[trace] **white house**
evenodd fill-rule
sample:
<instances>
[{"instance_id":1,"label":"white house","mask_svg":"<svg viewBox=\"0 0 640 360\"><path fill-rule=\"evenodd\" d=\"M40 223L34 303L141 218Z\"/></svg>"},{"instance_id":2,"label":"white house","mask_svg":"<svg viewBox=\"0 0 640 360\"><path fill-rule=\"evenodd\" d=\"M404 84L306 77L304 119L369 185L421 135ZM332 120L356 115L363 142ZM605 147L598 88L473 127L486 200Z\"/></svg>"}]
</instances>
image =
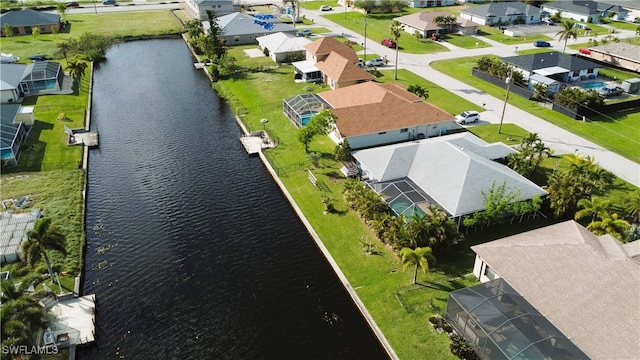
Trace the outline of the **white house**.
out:
<instances>
[{"instance_id":1,"label":"white house","mask_svg":"<svg viewBox=\"0 0 640 360\"><path fill-rule=\"evenodd\" d=\"M434 20L439 16L449 16L452 14L439 11L432 11L428 12L414 13L393 19L403 24L404 32L407 32L413 35L417 32L421 37L426 38L435 33L441 33L452 32L464 35L476 34L478 24L463 18L459 17L456 18L456 24L449 29L446 25L444 26L438 25Z\"/></svg>"},{"instance_id":2,"label":"white house","mask_svg":"<svg viewBox=\"0 0 640 360\"><path fill-rule=\"evenodd\" d=\"M529 78L533 74L537 74L559 81L567 83L580 80L589 79L596 79L600 66L596 63L587 59L578 56L562 54L557 52L542 53L516 56L502 58L500 59L516 67L516 70L522 72L525 78Z\"/></svg>"},{"instance_id":3,"label":"white house","mask_svg":"<svg viewBox=\"0 0 640 360\"><path fill-rule=\"evenodd\" d=\"M336 130L329 135L337 144L347 139L351 149L358 149L437 136L459 127L455 122L455 117L433 104L427 103L398 84L366 82L330 91L323 92L318 94L331 108L333 113L337 116Z\"/></svg>"},{"instance_id":4,"label":"white house","mask_svg":"<svg viewBox=\"0 0 640 360\"><path fill-rule=\"evenodd\" d=\"M214 11L216 16L221 16L229 14L234 12L233 0L184 0L184 5L187 12L194 18L199 19L203 21L208 20L206 12L208 10Z\"/></svg>"},{"instance_id":5,"label":"white house","mask_svg":"<svg viewBox=\"0 0 640 360\"><path fill-rule=\"evenodd\" d=\"M575 20L580 22L595 23L599 22L598 16L608 17L613 14L613 18L617 20L624 20L628 15L628 11L624 6L613 4L608 1L603 2L588 0L572 0L570 1L559 1L547 2L541 6L542 10L552 15L560 12L561 17ZM634 1L627 1L630 6Z\"/></svg>"},{"instance_id":6,"label":"white house","mask_svg":"<svg viewBox=\"0 0 640 360\"><path fill-rule=\"evenodd\" d=\"M485 209L485 199L483 195L493 187L504 185L507 192L518 192L517 201L525 201L537 196L545 196L547 192L529 180L502 164L493 160L505 158L516 151L502 143L488 144L471 133L460 133L355 151L352 154L357 161L363 178L388 203L396 214L404 213L410 216L417 211L427 211L429 204L436 205L444 211L460 225L463 217Z\"/></svg>"},{"instance_id":7,"label":"white house","mask_svg":"<svg viewBox=\"0 0 640 360\"><path fill-rule=\"evenodd\" d=\"M277 33L267 35L256 38L259 48L263 50L267 49L270 58L277 63L289 62L305 58L306 54L306 49L303 47L312 42L313 41L305 37L299 37L293 34L279 32Z\"/></svg>"},{"instance_id":8,"label":"white house","mask_svg":"<svg viewBox=\"0 0 640 360\"><path fill-rule=\"evenodd\" d=\"M518 2L494 2L476 7L471 7L460 11L460 17L474 22L481 25L507 24L516 21L521 21L526 24L531 24L540 23L543 15L542 10L534 6Z\"/></svg>"}]
</instances>

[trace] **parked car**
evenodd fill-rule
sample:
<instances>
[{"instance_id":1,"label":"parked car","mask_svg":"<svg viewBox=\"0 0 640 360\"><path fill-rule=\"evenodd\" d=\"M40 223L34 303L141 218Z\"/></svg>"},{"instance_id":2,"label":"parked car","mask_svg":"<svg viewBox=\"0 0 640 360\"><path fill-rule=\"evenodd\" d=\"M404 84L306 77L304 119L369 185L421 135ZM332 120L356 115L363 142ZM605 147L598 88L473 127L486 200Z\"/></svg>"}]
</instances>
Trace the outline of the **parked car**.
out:
<instances>
[{"instance_id":1,"label":"parked car","mask_svg":"<svg viewBox=\"0 0 640 360\"><path fill-rule=\"evenodd\" d=\"M442 41L443 39L442 35L439 34L439 33L435 33L431 35L430 40L435 41Z\"/></svg>"},{"instance_id":2,"label":"parked car","mask_svg":"<svg viewBox=\"0 0 640 360\"><path fill-rule=\"evenodd\" d=\"M536 41L532 44L536 47L549 47L552 45L548 42L539 40L540 41Z\"/></svg>"},{"instance_id":3,"label":"parked car","mask_svg":"<svg viewBox=\"0 0 640 360\"><path fill-rule=\"evenodd\" d=\"M305 37L310 35L312 34L312 30L310 29L304 29L299 31L298 30L297 36L301 37Z\"/></svg>"},{"instance_id":4,"label":"parked car","mask_svg":"<svg viewBox=\"0 0 640 360\"><path fill-rule=\"evenodd\" d=\"M551 26L556 24L555 23L553 20L552 20L548 18L543 18L541 21L546 24Z\"/></svg>"},{"instance_id":5,"label":"parked car","mask_svg":"<svg viewBox=\"0 0 640 360\"><path fill-rule=\"evenodd\" d=\"M365 65L364 61L360 58L358 58L358 60L354 63L359 67L364 67Z\"/></svg>"},{"instance_id":6,"label":"parked car","mask_svg":"<svg viewBox=\"0 0 640 360\"><path fill-rule=\"evenodd\" d=\"M620 95L624 93L624 89L618 86L605 86L598 91L600 96L605 97L609 97L616 96Z\"/></svg>"},{"instance_id":7,"label":"parked car","mask_svg":"<svg viewBox=\"0 0 640 360\"><path fill-rule=\"evenodd\" d=\"M373 66L384 66L385 64L385 62L383 58L377 57L379 58L373 58L367 61L366 61L365 65L370 67Z\"/></svg>"},{"instance_id":8,"label":"parked car","mask_svg":"<svg viewBox=\"0 0 640 360\"><path fill-rule=\"evenodd\" d=\"M34 56L29 56L29 59L35 62L38 61L46 61L48 59L46 55L32 55Z\"/></svg>"},{"instance_id":9,"label":"parked car","mask_svg":"<svg viewBox=\"0 0 640 360\"><path fill-rule=\"evenodd\" d=\"M465 111L459 115L456 116L456 122L463 125L467 123L474 123L478 122L479 118L480 117L478 112L476 111Z\"/></svg>"},{"instance_id":10,"label":"parked car","mask_svg":"<svg viewBox=\"0 0 640 360\"><path fill-rule=\"evenodd\" d=\"M331 11L332 9L332 7L327 5L323 5L320 7L320 11Z\"/></svg>"},{"instance_id":11,"label":"parked car","mask_svg":"<svg viewBox=\"0 0 640 360\"><path fill-rule=\"evenodd\" d=\"M381 41L381 44L390 48L395 48L396 46L396 42L391 39L386 38Z\"/></svg>"},{"instance_id":12,"label":"parked car","mask_svg":"<svg viewBox=\"0 0 640 360\"><path fill-rule=\"evenodd\" d=\"M78 7L80 6L78 2L68 2L66 3L65 4L65 8L73 8Z\"/></svg>"},{"instance_id":13,"label":"parked car","mask_svg":"<svg viewBox=\"0 0 640 360\"><path fill-rule=\"evenodd\" d=\"M116 0L105 0L101 3L104 5L114 5L116 4Z\"/></svg>"},{"instance_id":14,"label":"parked car","mask_svg":"<svg viewBox=\"0 0 640 360\"><path fill-rule=\"evenodd\" d=\"M591 54L590 49L586 48L580 48L579 51L579 53L587 55L590 55Z\"/></svg>"}]
</instances>

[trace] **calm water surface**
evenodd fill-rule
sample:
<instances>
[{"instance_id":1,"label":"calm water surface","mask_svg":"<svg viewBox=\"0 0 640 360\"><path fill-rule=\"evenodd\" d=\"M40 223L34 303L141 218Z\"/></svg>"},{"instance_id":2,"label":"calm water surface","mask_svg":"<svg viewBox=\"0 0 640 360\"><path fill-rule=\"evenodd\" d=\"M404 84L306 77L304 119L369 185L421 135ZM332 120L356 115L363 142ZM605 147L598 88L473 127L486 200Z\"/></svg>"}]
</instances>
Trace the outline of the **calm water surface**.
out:
<instances>
[{"instance_id":1,"label":"calm water surface","mask_svg":"<svg viewBox=\"0 0 640 360\"><path fill-rule=\"evenodd\" d=\"M87 250L84 294L97 294L97 346L80 351L80 359L382 359L386 354L324 258L258 159L247 157L238 139L239 130L227 105L216 96L204 75L194 70L187 48L181 40L155 40L121 44L108 52L108 60L95 71L92 127L100 131L100 149L90 153L87 223Z\"/></svg>"}]
</instances>

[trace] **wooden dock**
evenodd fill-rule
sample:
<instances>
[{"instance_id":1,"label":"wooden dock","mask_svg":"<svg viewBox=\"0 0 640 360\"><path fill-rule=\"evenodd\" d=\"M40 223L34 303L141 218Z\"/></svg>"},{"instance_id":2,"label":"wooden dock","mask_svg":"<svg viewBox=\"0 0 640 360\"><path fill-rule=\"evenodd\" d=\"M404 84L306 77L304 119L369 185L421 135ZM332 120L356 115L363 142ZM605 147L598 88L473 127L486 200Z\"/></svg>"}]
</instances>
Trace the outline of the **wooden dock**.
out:
<instances>
[{"instance_id":1,"label":"wooden dock","mask_svg":"<svg viewBox=\"0 0 640 360\"><path fill-rule=\"evenodd\" d=\"M260 153L264 149L270 148L274 148L275 146L274 142L270 139L267 133L263 131L258 132L250 133L243 136L240 139L245 149L249 155L254 155Z\"/></svg>"}]
</instances>

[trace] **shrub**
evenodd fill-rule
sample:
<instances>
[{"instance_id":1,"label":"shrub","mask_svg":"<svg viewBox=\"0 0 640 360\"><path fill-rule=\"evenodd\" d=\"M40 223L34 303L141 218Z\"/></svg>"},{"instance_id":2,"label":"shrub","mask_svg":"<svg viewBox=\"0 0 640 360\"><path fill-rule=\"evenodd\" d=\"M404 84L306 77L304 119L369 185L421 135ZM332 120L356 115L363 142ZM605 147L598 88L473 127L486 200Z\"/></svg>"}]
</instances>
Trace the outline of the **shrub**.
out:
<instances>
[{"instance_id":1,"label":"shrub","mask_svg":"<svg viewBox=\"0 0 640 360\"><path fill-rule=\"evenodd\" d=\"M450 338L451 340L450 347L451 353L460 359L467 360L479 360L479 358L474 351L472 346L466 342L464 338L457 334L453 334Z\"/></svg>"}]
</instances>

